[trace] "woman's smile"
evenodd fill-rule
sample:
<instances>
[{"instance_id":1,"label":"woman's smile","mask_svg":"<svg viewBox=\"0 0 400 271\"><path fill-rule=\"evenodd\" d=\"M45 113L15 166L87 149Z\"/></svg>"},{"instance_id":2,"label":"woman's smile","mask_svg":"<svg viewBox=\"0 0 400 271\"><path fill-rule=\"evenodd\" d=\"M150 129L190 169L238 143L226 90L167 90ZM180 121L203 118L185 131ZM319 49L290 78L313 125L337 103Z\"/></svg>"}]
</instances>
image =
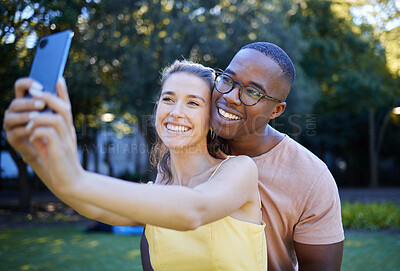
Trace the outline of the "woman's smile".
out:
<instances>
[{"instance_id":1,"label":"woman's smile","mask_svg":"<svg viewBox=\"0 0 400 271\"><path fill-rule=\"evenodd\" d=\"M180 125L176 125L169 123L168 122L165 126L167 129L168 130L173 132L184 133L188 132L190 129L189 127Z\"/></svg>"}]
</instances>

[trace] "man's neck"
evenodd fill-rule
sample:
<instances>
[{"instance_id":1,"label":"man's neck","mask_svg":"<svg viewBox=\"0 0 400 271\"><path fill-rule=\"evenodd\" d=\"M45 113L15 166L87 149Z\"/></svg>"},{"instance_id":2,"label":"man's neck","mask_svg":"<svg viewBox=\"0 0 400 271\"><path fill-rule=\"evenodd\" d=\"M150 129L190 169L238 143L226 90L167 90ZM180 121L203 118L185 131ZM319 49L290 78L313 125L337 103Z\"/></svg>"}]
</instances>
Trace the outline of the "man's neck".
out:
<instances>
[{"instance_id":1,"label":"man's neck","mask_svg":"<svg viewBox=\"0 0 400 271\"><path fill-rule=\"evenodd\" d=\"M236 155L247 155L253 157L261 155L268 152L272 149L282 141L284 137L284 135L273 128L269 125L266 125L265 131L263 135L255 135L249 134L245 136L238 138L227 140L229 154Z\"/></svg>"}]
</instances>

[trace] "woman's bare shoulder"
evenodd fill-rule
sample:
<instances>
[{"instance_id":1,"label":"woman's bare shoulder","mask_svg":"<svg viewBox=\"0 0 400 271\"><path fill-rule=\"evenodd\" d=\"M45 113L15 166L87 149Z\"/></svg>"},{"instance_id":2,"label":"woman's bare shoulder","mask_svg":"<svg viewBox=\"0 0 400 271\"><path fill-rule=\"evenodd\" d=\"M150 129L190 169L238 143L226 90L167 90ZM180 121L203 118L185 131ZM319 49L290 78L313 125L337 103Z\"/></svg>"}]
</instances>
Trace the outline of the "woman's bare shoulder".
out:
<instances>
[{"instance_id":1,"label":"woman's bare shoulder","mask_svg":"<svg viewBox=\"0 0 400 271\"><path fill-rule=\"evenodd\" d=\"M225 173L223 174L229 173L229 175L236 175L236 173L238 177L243 177L244 174L250 178L254 178L258 179L258 171L257 166L253 160L248 156L244 155L239 155L237 156L233 156L226 160L222 166L221 164L221 173Z\"/></svg>"},{"instance_id":2,"label":"woman's bare shoulder","mask_svg":"<svg viewBox=\"0 0 400 271\"><path fill-rule=\"evenodd\" d=\"M256 165L252 158L246 155L238 155L236 156L232 156L226 161L228 162L232 165L237 165L237 164L245 166L255 166L256 168Z\"/></svg>"}]
</instances>

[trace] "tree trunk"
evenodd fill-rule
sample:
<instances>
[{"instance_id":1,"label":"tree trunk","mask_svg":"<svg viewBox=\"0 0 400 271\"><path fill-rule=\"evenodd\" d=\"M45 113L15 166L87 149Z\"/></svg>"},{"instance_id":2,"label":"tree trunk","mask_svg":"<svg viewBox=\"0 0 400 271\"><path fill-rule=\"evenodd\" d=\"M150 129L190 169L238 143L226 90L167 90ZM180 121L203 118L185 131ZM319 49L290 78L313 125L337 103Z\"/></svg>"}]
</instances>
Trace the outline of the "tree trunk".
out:
<instances>
[{"instance_id":1,"label":"tree trunk","mask_svg":"<svg viewBox=\"0 0 400 271\"><path fill-rule=\"evenodd\" d=\"M92 133L92 140L93 144L92 145L94 148L93 152L94 158L94 171L97 173L99 173L99 151L100 146L97 145L98 143L97 139L98 133L97 129L91 129Z\"/></svg>"},{"instance_id":2,"label":"tree trunk","mask_svg":"<svg viewBox=\"0 0 400 271\"><path fill-rule=\"evenodd\" d=\"M19 209L24 212L26 212L30 211L31 205L32 189L33 187L29 182L28 178L27 165L22 159L15 151L15 150L10 147L9 149L8 149L13 159L17 166L18 170L18 176L19 198Z\"/></svg>"},{"instance_id":3,"label":"tree trunk","mask_svg":"<svg viewBox=\"0 0 400 271\"><path fill-rule=\"evenodd\" d=\"M370 171L370 187L371 187L375 188L379 186L378 169L378 159L376 149L376 144L375 123L375 116L374 112L371 108L368 113L369 113L368 123L369 129L369 149Z\"/></svg>"},{"instance_id":4,"label":"tree trunk","mask_svg":"<svg viewBox=\"0 0 400 271\"><path fill-rule=\"evenodd\" d=\"M110 150L113 144L110 138L106 143L106 150L105 157L105 161L108 167L108 176L112 177L114 176L113 172L113 168L110 156Z\"/></svg>"},{"instance_id":5,"label":"tree trunk","mask_svg":"<svg viewBox=\"0 0 400 271\"><path fill-rule=\"evenodd\" d=\"M22 211L26 212L30 211L31 205L32 189L32 185L29 183L27 170L27 166L22 160L22 162L18 167L19 175L18 179L19 185L20 194L19 201L19 209Z\"/></svg>"}]
</instances>

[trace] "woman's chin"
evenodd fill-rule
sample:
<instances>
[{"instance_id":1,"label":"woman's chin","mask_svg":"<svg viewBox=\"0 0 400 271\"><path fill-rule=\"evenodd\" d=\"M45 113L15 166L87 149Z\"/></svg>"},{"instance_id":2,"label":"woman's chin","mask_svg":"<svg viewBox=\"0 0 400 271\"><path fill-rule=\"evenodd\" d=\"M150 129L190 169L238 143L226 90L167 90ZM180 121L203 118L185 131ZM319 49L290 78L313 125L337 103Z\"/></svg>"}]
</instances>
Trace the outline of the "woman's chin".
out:
<instances>
[{"instance_id":1,"label":"woman's chin","mask_svg":"<svg viewBox=\"0 0 400 271\"><path fill-rule=\"evenodd\" d=\"M204 152L204 151L207 152L207 148L198 144L193 145L189 144L183 144L185 145L179 144L168 144L170 145L166 145L170 150L171 153L180 154L198 154Z\"/></svg>"}]
</instances>

